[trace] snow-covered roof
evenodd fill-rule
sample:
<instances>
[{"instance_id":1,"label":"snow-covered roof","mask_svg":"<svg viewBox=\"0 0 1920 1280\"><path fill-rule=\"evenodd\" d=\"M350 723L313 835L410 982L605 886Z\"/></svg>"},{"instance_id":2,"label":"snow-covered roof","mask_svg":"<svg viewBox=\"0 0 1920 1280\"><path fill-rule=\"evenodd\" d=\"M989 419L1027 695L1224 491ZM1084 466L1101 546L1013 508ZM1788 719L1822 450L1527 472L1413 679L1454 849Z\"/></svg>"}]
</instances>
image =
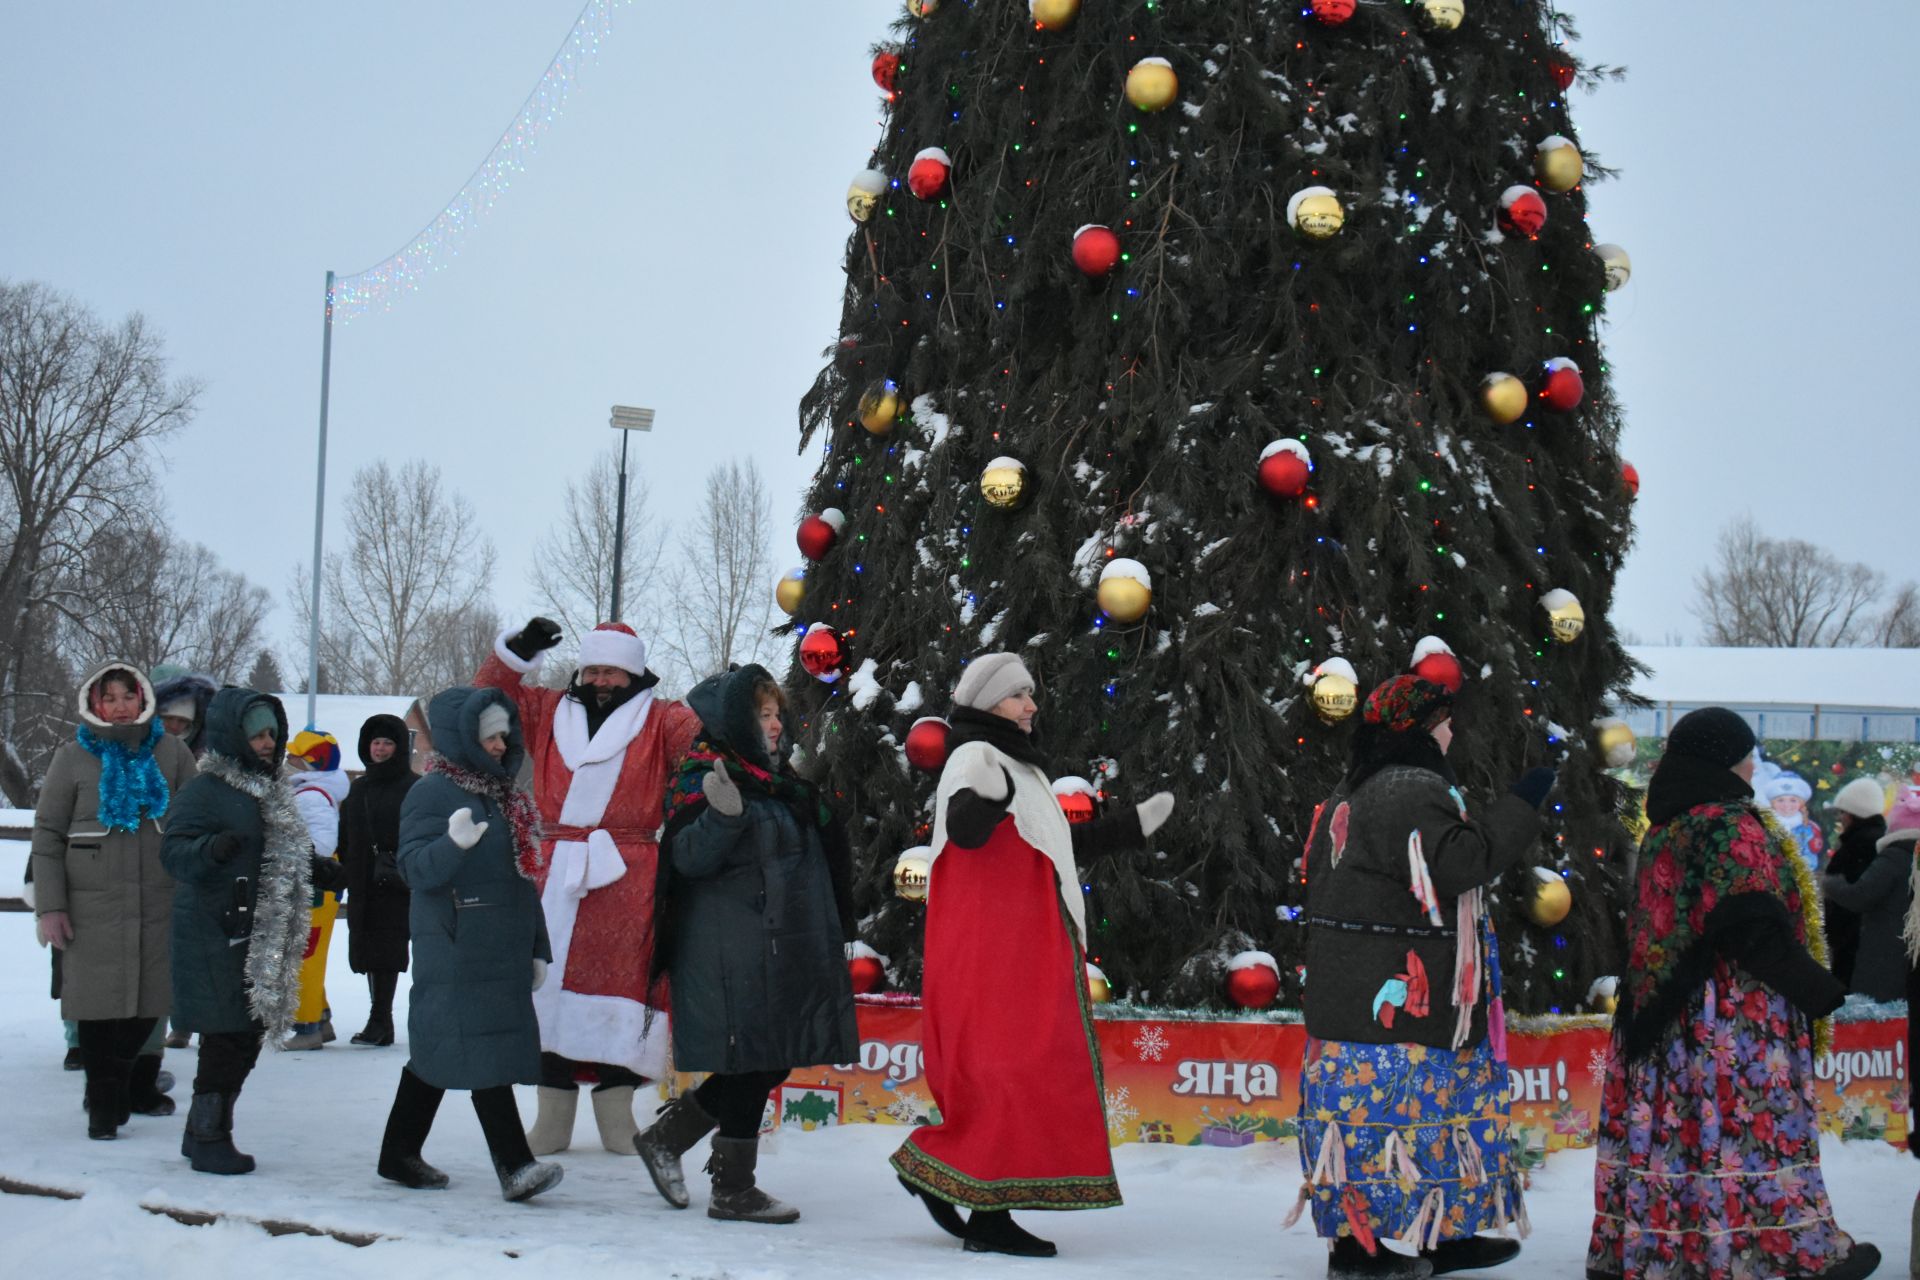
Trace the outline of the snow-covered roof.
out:
<instances>
[{"instance_id":1,"label":"snow-covered roof","mask_svg":"<svg viewBox=\"0 0 1920 1280\"><path fill-rule=\"evenodd\" d=\"M1802 708L1920 710L1920 649L1811 648L1795 649L1688 646L1629 646L1630 655L1650 670L1635 680L1632 691L1654 703L1682 705L1775 706Z\"/></svg>"},{"instance_id":2,"label":"snow-covered roof","mask_svg":"<svg viewBox=\"0 0 1920 1280\"><path fill-rule=\"evenodd\" d=\"M358 742L361 725L376 714L389 714L405 720L417 699L400 696L323 694L316 697L315 727L334 736L341 744L343 768L352 773L362 772L365 766L358 756ZM306 727L307 694L282 692L274 694L285 706L291 733Z\"/></svg>"}]
</instances>

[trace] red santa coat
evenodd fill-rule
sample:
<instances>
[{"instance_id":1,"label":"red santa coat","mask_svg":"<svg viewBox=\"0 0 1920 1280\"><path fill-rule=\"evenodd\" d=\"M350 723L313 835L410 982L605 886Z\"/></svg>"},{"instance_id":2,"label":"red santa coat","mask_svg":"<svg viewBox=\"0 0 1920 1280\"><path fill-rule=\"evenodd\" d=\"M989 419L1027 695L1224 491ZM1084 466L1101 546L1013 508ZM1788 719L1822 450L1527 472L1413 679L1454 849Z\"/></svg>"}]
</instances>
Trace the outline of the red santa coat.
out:
<instances>
[{"instance_id":1,"label":"red santa coat","mask_svg":"<svg viewBox=\"0 0 1920 1280\"><path fill-rule=\"evenodd\" d=\"M548 980L534 996L542 1049L577 1061L618 1064L651 1079L665 1074L670 1037L665 1013L651 1014L647 1005L653 948L654 891L667 776L691 746L700 724L690 708L644 691L615 710L589 739L584 707L563 692L529 685L521 678L536 668L498 643L474 683L506 692L517 702L544 830L545 865L537 882L554 954Z\"/></svg>"}]
</instances>

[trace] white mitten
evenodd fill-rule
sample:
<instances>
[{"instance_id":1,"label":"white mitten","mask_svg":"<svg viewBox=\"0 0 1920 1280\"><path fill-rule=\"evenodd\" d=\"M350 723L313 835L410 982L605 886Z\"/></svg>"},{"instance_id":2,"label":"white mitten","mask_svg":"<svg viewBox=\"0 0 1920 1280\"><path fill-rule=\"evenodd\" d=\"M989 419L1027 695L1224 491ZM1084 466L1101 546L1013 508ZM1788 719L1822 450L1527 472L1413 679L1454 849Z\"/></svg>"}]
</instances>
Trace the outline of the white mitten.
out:
<instances>
[{"instance_id":1,"label":"white mitten","mask_svg":"<svg viewBox=\"0 0 1920 1280\"><path fill-rule=\"evenodd\" d=\"M546 979L548 967L548 963L536 957L532 961L532 982L531 989L536 992L542 988Z\"/></svg>"},{"instance_id":2,"label":"white mitten","mask_svg":"<svg viewBox=\"0 0 1920 1280\"><path fill-rule=\"evenodd\" d=\"M475 823L471 808L463 808L450 815L448 822L448 837L459 847L464 850L470 850L484 835L490 824L486 822Z\"/></svg>"},{"instance_id":3,"label":"white mitten","mask_svg":"<svg viewBox=\"0 0 1920 1280\"><path fill-rule=\"evenodd\" d=\"M1149 838L1166 823L1175 806L1175 798L1170 792L1159 792L1137 805L1137 813L1143 835Z\"/></svg>"}]
</instances>

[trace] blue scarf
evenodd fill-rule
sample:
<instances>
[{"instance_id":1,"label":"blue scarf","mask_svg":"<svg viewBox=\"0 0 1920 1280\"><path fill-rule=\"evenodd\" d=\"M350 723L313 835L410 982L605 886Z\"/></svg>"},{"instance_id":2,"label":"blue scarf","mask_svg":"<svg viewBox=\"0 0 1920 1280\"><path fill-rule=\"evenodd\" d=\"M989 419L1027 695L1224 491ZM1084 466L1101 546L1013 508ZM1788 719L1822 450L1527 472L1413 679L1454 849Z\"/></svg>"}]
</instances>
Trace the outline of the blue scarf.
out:
<instances>
[{"instance_id":1,"label":"blue scarf","mask_svg":"<svg viewBox=\"0 0 1920 1280\"><path fill-rule=\"evenodd\" d=\"M165 732L157 717L150 725L145 741L134 749L118 741L102 740L84 723L78 727L77 736L80 745L101 761L97 815L107 830L136 831L144 814L157 820L167 813L171 793L154 757L154 748Z\"/></svg>"}]
</instances>

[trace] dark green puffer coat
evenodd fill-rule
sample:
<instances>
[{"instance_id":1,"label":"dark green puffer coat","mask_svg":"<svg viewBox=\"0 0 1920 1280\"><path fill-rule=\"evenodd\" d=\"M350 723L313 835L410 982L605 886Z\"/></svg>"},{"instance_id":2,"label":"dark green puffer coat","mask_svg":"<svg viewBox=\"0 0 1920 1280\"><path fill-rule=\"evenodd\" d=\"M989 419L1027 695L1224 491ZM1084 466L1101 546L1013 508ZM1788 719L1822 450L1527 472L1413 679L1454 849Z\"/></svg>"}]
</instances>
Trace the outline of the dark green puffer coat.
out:
<instances>
[{"instance_id":1,"label":"dark green puffer coat","mask_svg":"<svg viewBox=\"0 0 1920 1280\"><path fill-rule=\"evenodd\" d=\"M413 963L408 1026L411 1070L425 1082L443 1089L476 1089L540 1081L540 1042L532 995L533 959L552 959L539 894L517 865L509 821L498 803L460 787L447 774L431 771L410 789L401 807L398 867L409 888ZM428 709L434 748L456 767L493 778L513 779L524 757L522 729L513 701L500 690L457 687L436 694ZM478 745L479 716L488 705L504 706L510 715L509 748L503 760L495 761ZM472 849L461 849L448 835L448 819L462 808L488 828Z\"/></svg>"},{"instance_id":2,"label":"dark green puffer coat","mask_svg":"<svg viewBox=\"0 0 1920 1280\"><path fill-rule=\"evenodd\" d=\"M742 781L743 812L730 818L702 804L691 821L671 824L661 852L668 888L667 967L671 974L675 1066L682 1071L757 1072L854 1061L859 1044L844 944L850 933L825 845L845 843L810 822L803 824L790 805ZM765 770L774 768L762 736L751 690L766 670L749 666L701 682L686 699L703 723L702 738Z\"/></svg>"},{"instance_id":3,"label":"dark green puffer coat","mask_svg":"<svg viewBox=\"0 0 1920 1280\"><path fill-rule=\"evenodd\" d=\"M265 848L265 826L258 801L205 770L186 783L172 803L160 856L175 881L171 947L173 1026L183 1032L245 1032L254 1026L246 993L245 967ZM205 742L207 754L234 759L248 774L278 775L288 737L285 710L276 698L246 688L221 689L208 705ZM270 705L276 718L278 746L271 765L258 759L248 746L243 724L247 711L258 702ZM210 842L223 833L237 834L242 843L238 854L225 863L216 862L209 851Z\"/></svg>"}]
</instances>

